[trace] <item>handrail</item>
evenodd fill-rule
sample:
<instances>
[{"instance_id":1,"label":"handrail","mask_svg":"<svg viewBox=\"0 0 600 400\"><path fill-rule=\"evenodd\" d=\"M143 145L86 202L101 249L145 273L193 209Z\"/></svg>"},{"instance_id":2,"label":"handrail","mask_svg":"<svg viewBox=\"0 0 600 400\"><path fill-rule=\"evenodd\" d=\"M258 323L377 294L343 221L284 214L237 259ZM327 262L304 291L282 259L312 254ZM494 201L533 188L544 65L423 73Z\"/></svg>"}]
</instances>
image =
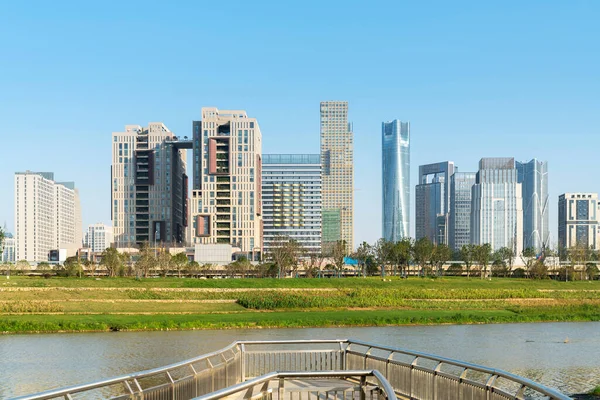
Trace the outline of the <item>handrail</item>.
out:
<instances>
[{"instance_id":1,"label":"handrail","mask_svg":"<svg viewBox=\"0 0 600 400\"><path fill-rule=\"evenodd\" d=\"M345 370L341 371L320 371L314 372L310 371L290 372L272 372L236 385L202 396L197 397L192 400L216 400L254 387L262 383L276 379L289 378L306 378L327 377L346 378L359 377L374 376L380 384L388 399L389 400L397 400L395 392L385 377L377 370Z\"/></svg>"},{"instance_id":2,"label":"handrail","mask_svg":"<svg viewBox=\"0 0 600 400\"><path fill-rule=\"evenodd\" d=\"M258 340L236 341L222 349L187 360L165 366L130 374L115 377L95 382L50 390L39 393L17 397L12 400L42 400L60 397L68 398L70 394L78 393L122 383L127 387L127 381L133 381L137 384L137 380L165 373L200 362L236 349L242 353L242 372L239 380L244 379L244 354L248 353L246 346L258 345L285 344L289 345L339 344L341 353L362 355L366 358L378 359L379 357L368 354L368 350L363 353L352 348L353 345L390 352L387 360L393 363L392 354L402 354L415 357L414 366L419 367L416 363L418 358L431 360L440 363L434 370L430 369L436 375L439 371L441 364L445 364L459 367L465 370L459 378L463 381L465 372L470 370L489 374L491 379L501 377L521 385L521 393L524 388L531 389L552 399L569 400L570 398L555 390L528 379L500 369L491 368L471 363L411 350L380 345L359 340L347 339L309 339L307 340ZM316 374L330 373L330 371L279 372L279 374ZM386 378L378 370L372 370L373 375L380 381L380 377L389 384ZM357 372L355 371L333 371L338 373L343 372ZM490 383L493 390L497 388Z\"/></svg>"},{"instance_id":3,"label":"handrail","mask_svg":"<svg viewBox=\"0 0 600 400\"><path fill-rule=\"evenodd\" d=\"M50 390L34 394L20 396L11 400L40 400L49 399L90 390L122 383L129 380L137 380L166 372L170 370L177 369L210 358L214 357L237 347L240 342L236 341L222 349L206 354L190 359L160 367L131 374L118 376L100 381L60 388Z\"/></svg>"},{"instance_id":4,"label":"handrail","mask_svg":"<svg viewBox=\"0 0 600 400\"><path fill-rule=\"evenodd\" d=\"M422 352L392 347L383 346L362 341L350 339L348 343L386 351L390 351L428 359L438 361L443 363L461 367L480 372L488 373L500 377L506 378L535 390L542 394L549 396L554 399L570 400L570 398L559 392L526 378L516 375L504 370L491 368L471 363L434 355Z\"/></svg>"}]
</instances>

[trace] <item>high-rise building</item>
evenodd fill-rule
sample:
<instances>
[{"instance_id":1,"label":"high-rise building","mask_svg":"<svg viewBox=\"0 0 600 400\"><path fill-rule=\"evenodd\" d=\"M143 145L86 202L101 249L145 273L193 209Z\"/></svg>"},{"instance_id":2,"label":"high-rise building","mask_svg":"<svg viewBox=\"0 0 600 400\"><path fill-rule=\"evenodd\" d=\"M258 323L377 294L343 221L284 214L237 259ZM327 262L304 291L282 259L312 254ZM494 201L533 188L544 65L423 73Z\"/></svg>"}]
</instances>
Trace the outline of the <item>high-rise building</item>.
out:
<instances>
[{"instance_id":1,"label":"high-rise building","mask_svg":"<svg viewBox=\"0 0 600 400\"><path fill-rule=\"evenodd\" d=\"M264 227L264 252L268 253L275 238L284 237L296 240L307 253L319 253L321 249L322 200L321 195L321 167L319 154L263 154L262 183L263 219Z\"/></svg>"},{"instance_id":2,"label":"high-rise building","mask_svg":"<svg viewBox=\"0 0 600 400\"><path fill-rule=\"evenodd\" d=\"M470 244L471 218L472 187L476 182L476 173L466 172L455 172L450 178L450 206L448 232L448 244L451 249L455 250L459 250L465 245Z\"/></svg>"},{"instance_id":3,"label":"high-rise building","mask_svg":"<svg viewBox=\"0 0 600 400\"><path fill-rule=\"evenodd\" d=\"M385 240L396 242L405 237L409 237L410 193L410 123L398 120L382 123L382 236Z\"/></svg>"},{"instance_id":4,"label":"high-rise building","mask_svg":"<svg viewBox=\"0 0 600 400\"><path fill-rule=\"evenodd\" d=\"M558 236L560 249L568 249L577 245L582 245L595 250L600 249L600 206L597 193L565 193L559 196L558 209Z\"/></svg>"},{"instance_id":5,"label":"high-rise building","mask_svg":"<svg viewBox=\"0 0 600 400\"><path fill-rule=\"evenodd\" d=\"M185 228L187 224L187 192L186 157L185 150L186 142L179 143L177 137L162 123L150 123L146 128L136 125L127 125L124 132L116 132L112 134L111 203L111 215L115 246L120 247L130 247L144 243L168 245L180 245L185 243Z\"/></svg>"},{"instance_id":6,"label":"high-rise building","mask_svg":"<svg viewBox=\"0 0 600 400\"><path fill-rule=\"evenodd\" d=\"M73 256L82 245L81 211L78 191L72 182L54 182L54 173L44 172L39 173L27 171L15 173L15 212L16 234L16 259L32 262L41 262L48 261L49 250L65 249L68 256Z\"/></svg>"},{"instance_id":7,"label":"high-rise building","mask_svg":"<svg viewBox=\"0 0 600 400\"><path fill-rule=\"evenodd\" d=\"M456 170L453 162L449 161L419 166L419 183L416 187L415 239L419 239L425 237L435 244L448 244L448 220L450 208L450 179Z\"/></svg>"},{"instance_id":8,"label":"high-rise building","mask_svg":"<svg viewBox=\"0 0 600 400\"><path fill-rule=\"evenodd\" d=\"M249 118L244 110L219 110L215 108L202 108L202 121L193 121L194 171L194 181L190 213L192 217L191 242L195 244L228 244L240 249L250 260L259 260L262 249L262 201L261 197L262 143L261 132L256 118Z\"/></svg>"},{"instance_id":9,"label":"high-rise building","mask_svg":"<svg viewBox=\"0 0 600 400\"><path fill-rule=\"evenodd\" d=\"M518 176L514 158L482 158L479 163L479 170L476 177L476 182L472 189L471 228L471 242L475 244L484 244L489 243L494 251L504 247L512 249L515 255L521 254L523 246L523 215L522 184L518 182Z\"/></svg>"},{"instance_id":10,"label":"high-rise building","mask_svg":"<svg viewBox=\"0 0 600 400\"><path fill-rule=\"evenodd\" d=\"M112 227L106 225L101 223L97 223L89 226L85 236L85 246L95 253L99 253L110 247L114 240Z\"/></svg>"},{"instance_id":11,"label":"high-rise building","mask_svg":"<svg viewBox=\"0 0 600 400\"><path fill-rule=\"evenodd\" d=\"M7 232L6 223L3 231L5 236L2 245L0 249L0 262L11 263L16 263L16 240L11 233Z\"/></svg>"},{"instance_id":12,"label":"high-rise building","mask_svg":"<svg viewBox=\"0 0 600 400\"><path fill-rule=\"evenodd\" d=\"M522 183L523 199L523 248L533 248L539 253L543 247L548 246L549 236L549 205L548 182L548 166L547 162L533 159L528 162L516 162L516 166L518 175L518 182Z\"/></svg>"},{"instance_id":13,"label":"high-rise building","mask_svg":"<svg viewBox=\"0 0 600 400\"><path fill-rule=\"evenodd\" d=\"M323 185L322 189L323 207L323 216L328 215L323 220L323 234L323 244L326 240L332 242L342 240L346 242L348 252L354 248L353 222L354 210L354 188L353 139L352 125L348 123L348 103L344 101L326 101L320 103L320 151ZM339 237L335 237L338 228L329 224L336 224L338 214L340 223L339 232Z\"/></svg>"}]
</instances>

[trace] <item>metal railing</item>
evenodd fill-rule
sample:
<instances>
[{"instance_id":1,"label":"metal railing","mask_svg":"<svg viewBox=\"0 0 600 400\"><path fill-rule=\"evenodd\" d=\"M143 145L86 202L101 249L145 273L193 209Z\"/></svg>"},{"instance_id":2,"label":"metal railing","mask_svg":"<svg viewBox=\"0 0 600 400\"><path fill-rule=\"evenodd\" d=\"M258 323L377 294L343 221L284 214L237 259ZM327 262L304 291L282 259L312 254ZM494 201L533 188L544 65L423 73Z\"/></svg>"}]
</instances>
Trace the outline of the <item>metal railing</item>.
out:
<instances>
[{"instance_id":1,"label":"metal railing","mask_svg":"<svg viewBox=\"0 0 600 400\"><path fill-rule=\"evenodd\" d=\"M302 398L305 393L307 398L313 396L317 399L351 399L366 400L367 396L371 400L397 400L396 395L392 387L378 370L371 371L344 371L296 372L273 372L203 396L198 397L194 400L217 400L238 394L243 399L271 399L276 398L280 400L287 399ZM312 378L330 378L356 381L357 385L329 388L317 385L313 386L309 385L294 386L293 384L286 388L285 383L292 379L301 379L305 382ZM369 387L367 383L368 376L377 382L376 386ZM272 382L276 385L275 389L276 396L273 396Z\"/></svg>"},{"instance_id":2,"label":"metal railing","mask_svg":"<svg viewBox=\"0 0 600 400\"><path fill-rule=\"evenodd\" d=\"M40 400L60 398L68 399L83 398L186 400L213 393L233 390L239 384L252 386L253 379L265 379L273 373L288 376L326 372L335 375L345 371L349 373L373 373L365 376L366 382L389 392L382 384L382 380L389 383L391 390L403 398L429 400L455 399L486 400L510 400L533 398L543 398L565 400L570 399L561 393L525 378L500 370L420 352L369 343L357 340L336 339L329 340L241 341L235 342L221 350L189 360L163 367L88 384L53 390L37 394L19 397L18 400Z\"/></svg>"}]
</instances>

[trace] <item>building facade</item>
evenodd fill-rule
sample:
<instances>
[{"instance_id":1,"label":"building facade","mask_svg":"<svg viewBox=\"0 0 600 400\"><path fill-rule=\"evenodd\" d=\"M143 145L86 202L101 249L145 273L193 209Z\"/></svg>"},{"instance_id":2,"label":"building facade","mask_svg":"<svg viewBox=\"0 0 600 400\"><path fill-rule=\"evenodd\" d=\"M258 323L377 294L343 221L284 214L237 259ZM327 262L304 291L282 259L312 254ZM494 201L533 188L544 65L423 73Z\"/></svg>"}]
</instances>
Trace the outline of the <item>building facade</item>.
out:
<instances>
[{"instance_id":1,"label":"building facade","mask_svg":"<svg viewBox=\"0 0 600 400\"><path fill-rule=\"evenodd\" d=\"M511 248L516 256L522 253L523 247L523 213L522 184L518 182L518 176L514 158L482 158L479 163L479 170L476 176L476 182L472 189L471 230L471 242L478 245L489 243L493 252L503 247Z\"/></svg>"},{"instance_id":2,"label":"building facade","mask_svg":"<svg viewBox=\"0 0 600 400\"><path fill-rule=\"evenodd\" d=\"M332 242L342 240L346 242L348 253L354 249L354 175L353 152L353 135L352 128L348 121L348 103L344 101L326 101L320 103L320 153L322 169L322 187L323 213L329 217L323 221L323 228L328 234L323 236L323 241L328 240ZM336 223L338 214L340 223L339 237L333 237L339 228L328 225Z\"/></svg>"},{"instance_id":3,"label":"building facade","mask_svg":"<svg viewBox=\"0 0 600 400\"><path fill-rule=\"evenodd\" d=\"M428 238L432 243L439 244L448 244L448 223L450 208L450 179L456 170L453 162L448 161L438 163L419 166L419 183L416 187L415 196L416 200L415 227L415 237L417 240L424 237Z\"/></svg>"},{"instance_id":4,"label":"building facade","mask_svg":"<svg viewBox=\"0 0 600 400\"><path fill-rule=\"evenodd\" d=\"M101 253L106 249L110 247L114 240L112 227L101 223L97 223L89 226L86 233L84 242L86 247L94 253Z\"/></svg>"},{"instance_id":5,"label":"building facade","mask_svg":"<svg viewBox=\"0 0 600 400\"><path fill-rule=\"evenodd\" d=\"M5 235L4 240L2 244L2 248L0 250L0 262L7 263L16 263L16 240L11 233L8 233L5 227L4 231Z\"/></svg>"},{"instance_id":6,"label":"building facade","mask_svg":"<svg viewBox=\"0 0 600 400\"><path fill-rule=\"evenodd\" d=\"M188 179L186 173L186 155L178 143L177 137L163 123L150 123L147 128L137 125L127 125L123 132L112 133L111 204L111 215L115 246L120 247L130 247L144 243L178 246L185 243L185 234L187 223L187 191Z\"/></svg>"},{"instance_id":7,"label":"building facade","mask_svg":"<svg viewBox=\"0 0 600 400\"><path fill-rule=\"evenodd\" d=\"M410 211L410 123L398 120L382 123L382 236L385 240L396 242L405 237L409 237Z\"/></svg>"},{"instance_id":8,"label":"building facade","mask_svg":"<svg viewBox=\"0 0 600 400\"><path fill-rule=\"evenodd\" d=\"M463 246L471 243L470 235L471 229L471 212L472 188L476 181L476 173L467 172L463 173L459 172L455 172L450 178L450 208L448 222L448 244L451 249L456 250L460 250Z\"/></svg>"},{"instance_id":9,"label":"building facade","mask_svg":"<svg viewBox=\"0 0 600 400\"><path fill-rule=\"evenodd\" d=\"M518 175L518 181L522 183L523 199L523 248L534 248L538 254L543 248L549 245L549 205L548 182L548 165L546 161L540 161L535 158L528 162L515 162Z\"/></svg>"},{"instance_id":10,"label":"building facade","mask_svg":"<svg viewBox=\"0 0 600 400\"><path fill-rule=\"evenodd\" d=\"M268 253L274 240L278 237L285 237L296 240L302 247L307 254L317 254L321 252L322 228L321 167L319 154L264 154L263 158L262 179L263 222L264 226L264 252Z\"/></svg>"},{"instance_id":11,"label":"building facade","mask_svg":"<svg viewBox=\"0 0 600 400\"><path fill-rule=\"evenodd\" d=\"M239 249L251 260L259 260L262 249L262 174L262 141L261 132L256 118L249 118L244 110L219 110L215 108L202 108L202 121L193 121L194 177L190 214L192 219L190 228L190 237L192 244L228 244Z\"/></svg>"},{"instance_id":12,"label":"building facade","mask_svg":"<svg viewBox=\"0 0 600 400\"><path fill-rule=\"evenodd\" d=\"M558 227L559 249L569 249L579 244L595 250L600 249L600 227L599 223L600 211L600 206L597 193L566 193L559 196L558 207Z\"/></svg>"},{"instance_id":13,"label":"building facade","mask_svg":"<svg viewBox=\"0 0 600 400\"><path fill-rule=\"evenodd\" d=\"M29 262L47 262L50 250L65 249L68 256L73 256L82 245L81 212L79 194L73 182L54 182L54 173L44 172L39 173L28 171L15 173L15 217L16 231L15 256L17 260L25 260Z\"/></svg>"}]
</instances>

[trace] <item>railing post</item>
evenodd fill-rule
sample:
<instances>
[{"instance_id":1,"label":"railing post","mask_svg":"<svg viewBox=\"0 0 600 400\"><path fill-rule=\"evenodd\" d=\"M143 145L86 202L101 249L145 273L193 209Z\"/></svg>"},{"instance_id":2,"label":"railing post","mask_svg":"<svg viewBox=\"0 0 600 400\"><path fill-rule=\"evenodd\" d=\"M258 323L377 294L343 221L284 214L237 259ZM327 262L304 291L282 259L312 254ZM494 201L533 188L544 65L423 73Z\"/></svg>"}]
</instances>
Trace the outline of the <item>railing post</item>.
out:
<instances>
[{"instance_id":1,"label":"railing post","mask_svg":"<svg viewBox=\"0 0 600 400\"><path fill-rule=\"evenodd\" d=\"M433 387L434 392L433 396L434 400L437 400L438 398L438 372L441 370L442 362L439 362L437 366L435 368L433 372L433 378L434 380Z\"/></svg>"},{"instance_id":2,"label":"railing post","mask_svg":"<svg viewBox=\"0 0 600 400\"><path fill-rule=\"evenodd\" d=\"M346 356L342 341L341 343L340 341L339 343L340 351L340 369L342 370L346 370Z\"/></svg>"},{"instance_id":3,"label":"railing post","mask_svg":"<svg viewBox=\"0 0 600 400\"><path fill-rule=\"evenodd\" d=\"M366 377L364 374L360 379L360 384L361 388L360 393L360 400L366 400Z\"/></svg>"},{"instance_id":4,"label":"railing post","mask_svg":"<svg viewBox=\"0 0 600 400\"><path fill-rule=\"evenodd\" d=\"M414 366L418 364L417 363L419 358L417 355L414 360L411 362L410 371L410 380L409 378L410 384L409 391L411 400L413 397L414 399L414 392L413 390L415 385L414 384L414 378L415 380L414 373Z\"/></svg>"},{"instance_id":5,"label":"railing post","mask_svg":"<svg viewBox=\"0 0 600 400\"><path fill-rule=\"evenodd\" d=\"M167 370L166 374L169 380L171 388L171 399L175 399L175 382L170 373Z\"/></svg>"},{"instance_id":6,"label":"railing post","mask_svg":"<svg viewBox=\"0 0 600 400\"><path fill-rule=\"evenodd\" d=\"M284 400L284 378L279 378L279 400Z\"/></svg>"},{"instance_id":7,"label":"railing post","mask_svg":"<svg viewBox=\"0 0 600 400\"><path fill-rule=\"evenodd\" d=\"M245 380L246 357L245 348L245 344L242 343L240 347L241 357L241 382L244 382Z\"/></svg>"},{"instance_id":8,"label":"railing post","mask_svg":"<svg viewBox=\"0 0 600 400\"><path fill-rule=\"evenodd\" d=\"M363 369L367 370L367 359L370 354L372 347L369 347L366 353L365 354L363 366Z\"/></svg>"}]
</instances>

